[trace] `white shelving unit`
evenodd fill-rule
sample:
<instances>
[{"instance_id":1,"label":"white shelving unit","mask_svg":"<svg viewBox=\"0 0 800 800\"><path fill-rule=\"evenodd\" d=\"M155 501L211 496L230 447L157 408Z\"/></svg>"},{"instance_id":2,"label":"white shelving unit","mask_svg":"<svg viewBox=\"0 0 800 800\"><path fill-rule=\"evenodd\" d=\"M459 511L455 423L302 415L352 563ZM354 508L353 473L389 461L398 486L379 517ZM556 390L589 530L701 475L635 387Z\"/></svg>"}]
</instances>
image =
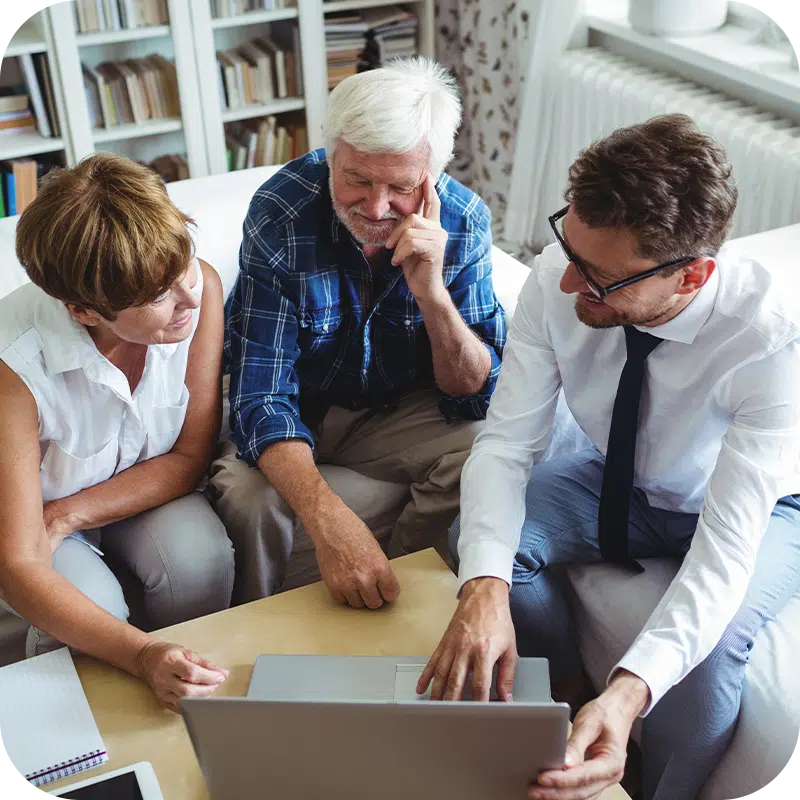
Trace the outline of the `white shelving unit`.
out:
<instances>
[{"instance_id":1,"label":"white shelving unit","mask_svg":"<svg viewBox=\"0 0 800 800\"><path fill-rule=\"evenodd\" d=\"M39 12L16 32L4 56L47 53L62 137L46 139L35 132L0 137L0 160L62 151L68 165L97 150L109 150L144 161L169 153L185 152L192 178L227 170L225 123L290 113L305 115L310 148L321 147L328 97L324 23L327 14L391 5L415 6L419 19L419 51L434 57L434 0L296 0L295 6L212 20L210 0L168 0L170 24L98 33L77 33L73 2L59 2ZM136 125L119 125L107 129L91 127L84 89L81 61L94 66L104 61L143 57L155 52L175 62L181 109L180 119L154 120ZM231 110L222 108L218 87L216 51L238 46L267 32L271 23L294 20L298 26L304 95Z\"/></svg>"},{"instance_id":2,"label":"white shelving unit","mask_svg":"<svg viewBox=\"0 0 800 800\"><path fill-rule=\"evenodd\" d=\"M305 111L309 142L311 148L320 146L327 93L324 70L324 37L322 33L322 17L321 0L300 0L297 7L245 13L237 16L213 19L209 0L195 0L191 6L195 40L196 66L200 84L206 89L201 94L202 113L205 123L210 173L227 171L226 146L224 124L231 122L296 111ZM303 77L303 96L279 99L264 105L252 105L235 109L223 109L218 88L219 81L216 52L238 46L267 32L269 24L285 20L296 20L299 29L300 55Z\"/></svg>"}]
</instances>

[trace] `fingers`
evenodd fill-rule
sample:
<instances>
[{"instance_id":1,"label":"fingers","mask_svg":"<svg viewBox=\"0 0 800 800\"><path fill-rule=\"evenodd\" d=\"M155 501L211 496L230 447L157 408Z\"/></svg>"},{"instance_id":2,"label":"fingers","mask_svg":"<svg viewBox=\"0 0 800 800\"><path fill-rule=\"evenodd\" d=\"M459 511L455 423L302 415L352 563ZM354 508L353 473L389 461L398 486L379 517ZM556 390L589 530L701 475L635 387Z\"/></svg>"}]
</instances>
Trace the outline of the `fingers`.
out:
<instances>
[{"instance_id":1,"label":"fingers","mask_svg":"<svg viewBox=\"0 0 800 800\"><path fill-rule=\"evenodd\" d=\"M574 798L578 800L592 798L601 793L604 789L620 780L623 774L624 764L617 756L608 754L588 760L572 769L562 770L551 770L541 773L536 786L532 788L530 796L539 800Z\"/></svg>"},{"instance_id":2,"label":"fingers","mask_svg":"<svg viewBox=\"0 0 800 800\"><path fill-rule=\"evenodd\" d=\"M187 683L194 684L216 685L224 681L226 676L220 671L215 668L210 669L197 663L190 657L194 655L189 651L184 651L176 648L175 653L171 658L171 674Z\"/></svg>"},{"instance_id":3,"label":"fingers","mask_svg":"<svg viewBox=\"0 0 800 800\"><path fill-rule=\"evenodd\" d=\"M394 249L397 245L397 243L406 231L411 230L419 231L424 230L442 231L441 227L438 221L430 219L420 214L414 213L405 218L392 232L388 238L385 245L386 249Z\"/></svg>"},{"instance_id":4,"label":"fingers","mask_svg":"<svg viewBox=\"0 0 800 800\"><path fill-rule=\"evenodd\" d=\"M353 608L364 608L364 603L361 594L355 587L350 589L342 590L345 596L348 604Z\"/></svg>"},{"instance_id":5,"label":"fingers","mask_svg":"<svg viewBox=\"0 0 800 800\"><path fill-rule=\"evenodd\" d=\"M360 589L360 594L364 604L368 609L376 609L382 606L384 601L382 596L376 585L366 585Z\"/></svg>"},{"instance_id":6,"label":"fingers","mask_svg":"<svg viewBox=\"0 0 800 800\"><path fill-rule=\"evenodd\" d=\"M510 702L512 698L515 670L517 663L517 657L516 648L512 645L503 654L498 662L497 683L497 696L502 701Z\"/></svg>"},{"instance_id":7,"label":"fingers","mask_svg":"<svg viewBox=\"0 0 800 800\"><path fill-rule=\"evenodd\" d=\"M418 694L424 694L426 691L434 675L442 650L442 643L440 643L423 670L417 684L416 690Z\"/></svg>"},{"instance_id":8,"label":"fingers","mask_svg":"<svg viewBox=\"0 0 800 800\"><path fill-rule=\"evenodd\" d=\"M393 267L401 264L412 255L422 256L431 253L443 252L447 238L447 234L441 230L412 229L405 232L397 244L391 260Z\"/></svg>"},{"instance_id":9,"label":"fingers","mask_svg":"<svg viewBox=\"0 0 800 800\"><path fill-rule=\"evenodd\" d=\"M389 566L378 580L377 587L383 599L387 602L394 602L399 596L401 590L399 582L393 570Z\"/></svg>"},{"instance_id":10,"label":"fingers","mask_svg":"<svg viewBox=\"0 0 800 800\"><path fill-rule=\"evenodd\" d=\"M462 699L465 686L469 670L470 662L469 656L466 652L462 651L455 655L447 680L445 693L443 699L447 701L457 701Z\"/></svg>"},{"instance_id":11,"label":"fingers","mask_svg":"<svg viewBox=\"0 0 800 800\"><path fill-rule=\"evenodd\" d=\"M414 218L421 219L420 215L412 214L405 218L392 232L388 238L385 245L386 249L394 249L400 238L406 230L414 225Z\"/></svg>"},{"instance_id":12,"label":"fingers","mask_svg":"<svg viewBox=\"0 0 800 800\"><path fill-rule=\"evenodd\" d=\"M565 763L567 767L575 766L584 762L586 750L599 738L603 728L603 718L601 714L594 714L590 708L585 708L576 716L571 734L566 746Z\"/></svg>"},{"instance_id":13,"label":"fingers","mask_svg":"<svg viewBox=\"0 0 800 800\"><path fill-rule=\"evenodd\" d=\"M440 221L440 213L441 203L435 186L436 182L432 175L429 173L426 178L423 185L423 214L426 219L434 222L438 225Z\"/></svg>"},{"instance_id":14,"label":"fingers","mask_svg":"<svg viewBox=\"0 0 800 800\"><path fill-rule=\"evenodd\" d=\"M186 656L191 661L206 669L218 672L222 674L227 678L230 673L228 669L224 667L220 667L214 664L207 659L192 651L185 651Z\"/></svg>"},{"instance_id":15,"label":"fingers","mask_svg":"<svg viewBox=\"0 0 800 800\"><path fill-rule=\"evenodd\" d=\"M477 655L473 666L472 683L472 701L483 702L489 701L493 672L493 666L487 652Z\"/></svg>"},{"instance_id":16,"label":"fingers","mask_svg":"<svg viewBox=\"0 0 800 800\"><path fill-rule=\"evenodd\" d=\"M430 696L432 700L442 700L449 677L455 654L450 648L446 646L440 656L436 664L434 672L433 684Z\"/></svg>"}]
</instances>

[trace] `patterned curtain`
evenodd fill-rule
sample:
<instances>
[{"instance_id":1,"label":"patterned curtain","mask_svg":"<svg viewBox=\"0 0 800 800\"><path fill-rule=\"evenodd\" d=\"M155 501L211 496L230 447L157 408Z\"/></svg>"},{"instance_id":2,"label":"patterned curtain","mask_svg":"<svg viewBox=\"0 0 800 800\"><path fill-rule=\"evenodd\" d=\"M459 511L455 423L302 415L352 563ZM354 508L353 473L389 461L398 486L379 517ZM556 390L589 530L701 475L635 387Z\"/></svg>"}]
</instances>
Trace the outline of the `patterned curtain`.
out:
<instances>
[{"instance_id":1,"label":"patterned curtain","mask_svg":"<svg viewBox=\"0 0 800 800\"><path fill-rule=\"evenodd\" d=\"M457 139L455 158L448 171L483 197L492 211L495 234L500 236L514 163L515 140L520 110L521 89L529 58L524 49L529 34L530 14L523 0L438 0L435 7L437 31L436 43L438 60L452 71L460 86L464 111L464 120Z\"/></svg>"}]
</instances>

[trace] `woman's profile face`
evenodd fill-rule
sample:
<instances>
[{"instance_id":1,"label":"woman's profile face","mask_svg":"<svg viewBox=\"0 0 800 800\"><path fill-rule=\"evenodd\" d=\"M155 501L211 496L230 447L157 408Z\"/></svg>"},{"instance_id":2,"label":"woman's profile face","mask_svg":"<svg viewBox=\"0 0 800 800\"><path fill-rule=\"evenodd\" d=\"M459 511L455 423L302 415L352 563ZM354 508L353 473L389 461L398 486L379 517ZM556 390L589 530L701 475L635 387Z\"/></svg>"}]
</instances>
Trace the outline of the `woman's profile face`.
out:
<instances>
[{"instance_id":1,"label":"woman's profile face","mask_svg":"<svg viewBox=\"0 0 800 800\"><path fill-rule=\"evenodd\" d=\"M192 311L199 307L201 301L200 264L196 258L192 258L187 269L181 277L173 286L154 301L146 305L127 308L117 313L116 319L112 321L104 320L98 324L122 340L144 345L177 343L187 338L193 330Z\"/></svg>"}]
</instances>

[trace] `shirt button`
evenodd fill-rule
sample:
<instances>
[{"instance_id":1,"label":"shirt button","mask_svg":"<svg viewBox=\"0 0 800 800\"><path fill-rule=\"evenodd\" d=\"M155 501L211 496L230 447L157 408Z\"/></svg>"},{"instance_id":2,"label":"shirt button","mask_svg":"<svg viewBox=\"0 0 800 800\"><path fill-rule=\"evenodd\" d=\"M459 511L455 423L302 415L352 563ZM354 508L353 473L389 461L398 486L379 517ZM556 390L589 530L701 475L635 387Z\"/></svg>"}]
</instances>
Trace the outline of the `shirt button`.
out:
<instances>
[{"instance_id":1,"label":"shirt button","mask_svg":"<svg viewBox=\"0 0 800 800\"><path fill-rule=\"evenodd\" d=\"M404 325L408 328L411 324L411 320L409 319L405 319L404 321Z\"/></svg>"},{"instance_id":2,"label":"shirt button","mask_svg":"<svg viewBox=\"0 0 800 800\"><path fill-rule=\"evenodd\" d=\"M329 328L329 326L326 322L322 327L323 332L328 332Z\"/></svg>"}]
</instances>

